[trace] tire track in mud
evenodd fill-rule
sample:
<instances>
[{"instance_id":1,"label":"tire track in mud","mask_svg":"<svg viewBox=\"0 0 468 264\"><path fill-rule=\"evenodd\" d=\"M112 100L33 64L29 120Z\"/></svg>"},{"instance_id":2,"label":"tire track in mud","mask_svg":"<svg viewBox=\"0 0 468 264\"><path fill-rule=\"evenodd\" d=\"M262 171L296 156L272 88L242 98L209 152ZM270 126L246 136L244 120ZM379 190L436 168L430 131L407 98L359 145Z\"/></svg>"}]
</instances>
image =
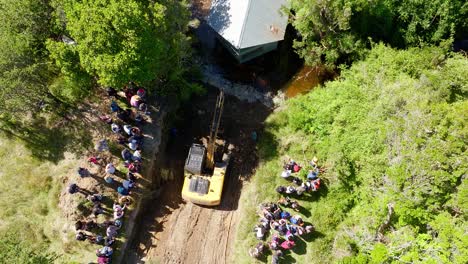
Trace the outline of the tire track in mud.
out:
<instances>
[{"instance_id":1,"label":"tire track in mud","mask_svg":"<svg viewBox=\"0 0 468 264\"><path fill-rule=\"evenodd\" d=\"M226 187L222 204L217 208L209 208L183 202L180 196L180 191L182 183L177 181L168 183L161 193L161 198L157 202L161 204L156 216L149 214L143 222L144 224L148 225L160 223L161 227L157 232L150 231L153 243L150 248L141 252L135 261L127 263L161 263L176 264L181 263L186 264L220 264L227 263L232 245L235 229L237 222L237 203L238 197L242 184L238 177L234 177L226 182ZM167 205L169 200L175 200L176 204L171 207ZM142 230L151 229L143 226ZM138 251L138 245L136 245L135 251Z\"/></svg>"},{"instance_id":2,"label":"tire track in mud","mask_svg":"<svg viewBox=\"0 0 468 264\"><path fill-rule=\"evenodd\" d=\"M229 242L234 240L230 240L231 234L231 229L233 214L229 214L229 218L228 229L227 234L228 232L228 236L225 236L225 243L223 256L226 261L227 259L227 253Z\"/></svg>"},{"instance_id":3,"label":"tire track in mud","mask_svg":"<svg viewBox=\"0 0 468 264\"><path fill-rule=\"evenodd\" d=\"M194 264L227 263L228 254L233 228L235 211L227 211L201 207L190 203L182 203L179 208L172 210L169 215L165 215L154 220L162 223L162 231L153 235L155 243L145 252L140 261L135 263L153 262L162 263L181 263ZM231 203L228 195L226 195L226 204L231 205ZM145 221L146 224L152 221Z\"/></svg>"}]
</instances>

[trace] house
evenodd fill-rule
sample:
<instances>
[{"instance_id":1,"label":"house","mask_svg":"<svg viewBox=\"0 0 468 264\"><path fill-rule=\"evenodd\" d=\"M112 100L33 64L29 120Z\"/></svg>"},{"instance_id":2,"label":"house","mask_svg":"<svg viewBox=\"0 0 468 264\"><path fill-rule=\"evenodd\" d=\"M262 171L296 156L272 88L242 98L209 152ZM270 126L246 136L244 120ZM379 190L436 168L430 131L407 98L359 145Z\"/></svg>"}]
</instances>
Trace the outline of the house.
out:
<instances>
[{"instance_id":1,"label":"house","mask_svg":"<svg viewBox=\"0 0 468 264\"><path fill-rule=\"evenodd\" d=\"M288 21L288 17L280 11L282 6L286 5L287 0L213 0L209 14L207 18L208 25L216 31L221 41L237 60L242 63L249 60L276 49L279 41L284 39L285 32Z\"/></svg>"}]
</instances>

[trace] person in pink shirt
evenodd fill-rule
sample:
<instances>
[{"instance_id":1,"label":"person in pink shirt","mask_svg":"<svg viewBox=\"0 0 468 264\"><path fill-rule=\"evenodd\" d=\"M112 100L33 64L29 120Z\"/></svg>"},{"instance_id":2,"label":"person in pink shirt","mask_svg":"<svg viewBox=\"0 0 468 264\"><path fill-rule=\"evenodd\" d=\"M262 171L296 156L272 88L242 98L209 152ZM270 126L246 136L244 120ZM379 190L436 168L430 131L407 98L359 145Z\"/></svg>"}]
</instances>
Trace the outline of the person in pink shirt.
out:
<instances>
[{"instance_id":1,"label":"person in pink shirt","mask_svg":"<svg viewBox=\"0 0 468 264\"><path fill-rule=\"evenodd\" d=\"M287 238L289 239L280 244L281 248L282 248L286 250L292 249L295 245L295 243L292 236L291 236Z\"/></svg>"},{"instance_id":2,"label":"person in pink shirt","mask_svg":"<svg viewBox=\"0 0 468 264\"><path fill-rule=\"evenodd\" d=\"M138 108L139 105L141 100L141 97L137 95L133 95L130 100L131 107L132 106Z\"/></svg>"}]
</instances>

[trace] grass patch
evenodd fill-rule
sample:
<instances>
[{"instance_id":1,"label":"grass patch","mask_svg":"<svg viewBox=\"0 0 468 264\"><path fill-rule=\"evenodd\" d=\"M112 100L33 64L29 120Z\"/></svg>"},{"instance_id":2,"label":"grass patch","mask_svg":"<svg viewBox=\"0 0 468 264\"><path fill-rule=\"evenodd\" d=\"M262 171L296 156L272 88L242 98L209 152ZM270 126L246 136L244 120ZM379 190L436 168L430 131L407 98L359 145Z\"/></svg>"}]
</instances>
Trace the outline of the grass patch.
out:
<instances>
[{"instance_id":1,"label":"grass patch","mask_svg":"<svg viewBox=\"0 0 468 264\"><path fill-rule=\"evenodd\" d=\"M76 252L94 252L90 247L76 242L72 229L72 223L67 223L58 207L60 194L63 188L62 180L75 170L78 159L71 154L57 163L40 161L35 156L20 140L0 138L0 184L0 230L1 241L5 244L8 249L17 252L12 254L6 253L0 256L0 260L4 261L19 260L23 251L32 256L36 253L38 262L33 263L48 263L38 261L48 259L45 256L50 256L57 261L82 260L84 256Z\"/></svg>"},{"instance_id":2,"label":"grass patch","mask_svg":"<svg viewBox=\"0 0 468 264\"><path fill-rule=\"evenodd\" d=\"M32 259L37 261L32 263L48 263L52 260L57 263L80 263L96 259L95 252L97 247L87 242L76 241L75 237L73 220L75 213L86 215L90 213L90 204L81 194L73 195L62 195L69 179L78 180L76 170L83 162L82 155L92 148L93 133L103 135L98 131L105 131L104 123L93 121L92 113L83 111L77 108L69 108L63 117L56 113L46 114L40 113L29 121L14 122L3 118L0 129L0 180L0 205L2 209L0 213L0 250L5 251L0 257L0 263L28 263ZM115 199L116 193L108 188L102 193ZM32 256L24 260L23 256Z\"/></svg>"},{"instance_id":3,"label":"grass patch","mask_svg":"<svg viewBox=\"0 0 468 264\"><path fill-rule=\"evenodd\" d=\"M287 160L288 155L304 165L304 154L310 160L311 154L307 148L303 150L303 136L292 136L286 129L279 129L275 126L267 126L265 136L260 138L259 149L261 163L252 181L243 191L240 203L243 217L238 228L234 252L234 263L260 263L265 262L269 263L271 256L269 255L264 260L253 260L247 253L249 248L258 242L252 229L258 222L257 208L260 203L268 201L278 201L281 196L275 192L276 186L293 184L280 177L283 161ZM321 253L327 251L333 241L329 238L334 236L333 228L341 222L346 212L345 208L350 206L347 202L343 201L344 191L325 175L324 184L318 193L305 193L300 197L289 196L299 201L302 207L299 213L303 218L305 222L316 226L317 232L298 240L295 249L283 257L284 263L329 263L332 258ZM267 124L279 122L284 116L280 114L275 114L267 120ZM287 209L291 214L296 213L291 209ZM273 139L277 140L276 144L272 144ZM305 178L304 171L301 175ZM303 170L307 170L306 166Z\"/></svg>"}]
</instances>

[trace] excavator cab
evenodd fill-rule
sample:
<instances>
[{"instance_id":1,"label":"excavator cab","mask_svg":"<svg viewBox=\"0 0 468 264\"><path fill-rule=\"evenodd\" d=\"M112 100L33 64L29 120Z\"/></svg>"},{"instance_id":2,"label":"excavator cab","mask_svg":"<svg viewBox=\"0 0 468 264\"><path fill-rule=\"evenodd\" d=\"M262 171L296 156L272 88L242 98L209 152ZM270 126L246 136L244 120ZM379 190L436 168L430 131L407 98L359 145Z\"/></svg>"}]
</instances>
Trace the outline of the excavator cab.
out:
<instances>
[{"instance_id":1,"label":"excavator cab","mask_svg":"<svg viewBox=\"0 0 468 264\"><path fill-rule=\"evenodd\" d=\"M220 205L225 175L230 158L230 150L223 154L221 162L215 162L214 157L216 149L216 139L218 134L224 103L224 93L220 90L216 103L210 130L210 135L208 143L206 147L200 144L192 144L187 157L184 168L184 183L182 191L182 198L187 201L197 204L208 206Z\"/></svg>"},{"instance_id":2,"label":"excavator cab","mask_svg":"<svg viewBox=\"0 0 468 264\"><path fill-rule=\"evenodd\" d=\"M204 167L206 154L206 149L203 145L197 144L193 144L190 149L184 168L187 173L193 175L202 175L204 171ZM202 177L189 177L189 191L193 193L197 193L199 194L206 195L208 192L210 184L209 180Z\"/></svg>"},{"instance_id":3,"label":"excavator cab","mask_svg":"<svg viewBox=\"0 0 468 264\"><path fill-rule=\"evenodd\" d=\"M190 149L185 163L184 170L188 172L194 174L202 174L203 172L205 162L206 154L206 149L203 145L197 144L193 144Z\"/></svg>"}]
</instances>

